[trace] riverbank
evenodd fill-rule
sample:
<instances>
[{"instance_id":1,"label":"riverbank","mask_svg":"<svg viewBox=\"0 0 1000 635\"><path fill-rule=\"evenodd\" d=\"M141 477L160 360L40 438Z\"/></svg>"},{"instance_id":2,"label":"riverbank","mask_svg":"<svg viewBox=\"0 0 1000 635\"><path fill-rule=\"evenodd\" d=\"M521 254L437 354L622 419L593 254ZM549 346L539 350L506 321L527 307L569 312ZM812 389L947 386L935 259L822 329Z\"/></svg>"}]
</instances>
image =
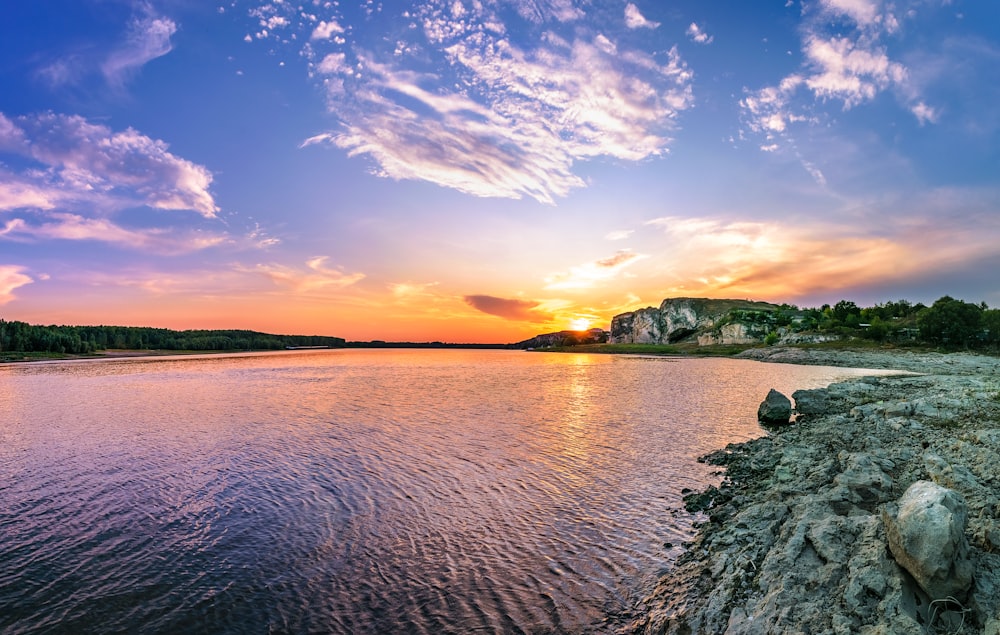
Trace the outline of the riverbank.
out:
<instances>
[{"instance_id":1,"label":"riverbank","mask_svg":"<svg viewBox=\"0 0 1000 635\"><path fill-rule=\"evenodd\" d=\"M771 362L896 369L926 374L862 379L795 394L800 421L761 438L729 447L708 457L708 462L726 467L723 485L688 500L704 509L707 519L675 568L663 577L642 608L645 616L630 627L636 633L733 633L1000 634L1000 452L1000 359L980 355L768 348L750 349L735 357ZM916 481L929 481L958 493L966 506L968 521L961 533L968 544L971 587L933 598L893 556L886 526L895 522L896 504Z\"/></svg>"}]
</instances>

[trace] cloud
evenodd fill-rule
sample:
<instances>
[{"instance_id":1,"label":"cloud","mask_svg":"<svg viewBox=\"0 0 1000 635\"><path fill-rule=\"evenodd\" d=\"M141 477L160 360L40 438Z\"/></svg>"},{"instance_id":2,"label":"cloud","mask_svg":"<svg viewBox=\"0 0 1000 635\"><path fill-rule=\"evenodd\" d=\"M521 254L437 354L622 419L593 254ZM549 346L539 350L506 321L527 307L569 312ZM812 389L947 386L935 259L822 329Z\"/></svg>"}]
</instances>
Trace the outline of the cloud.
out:
<instances>
[{"instance_id":1,"label":"cloud","mask_svg":"<svg viewBox=\"0 0 1000 635\"><path fill-rule=\"evenodd\" d=\"M868 46L864 42L835 37L827 39L814 36L807 39L804 51L814 72L805 79L805 84L817 97L841 100L845 110L874 98L879 91L894 83L902 83L906 77L906 69L902 64L890 61L884 49Z\"/></svg>"},{"instance_id":2,"label":"cloud","mask_svg":"<svg viewBox=\"0 0 1000 635\"><path fill-rule=\"evenodd\" d=\"M209 191L213 176L207 169L170 153L166 143L143 135L131 128L116 133L104 125L90 123L81 116L48 113L21 116L11 120L0 112L0 151L28 161L28 165L17 174L0 173L0 208L33 207L50 210L57 205L66 211L99 210L112 211L144 205L155 209L194 211L207 218L214 218L219 209Z\"/></svg>"},{"instance_id":3,"label":"cloud","mask_svg":"<svg viewBox=\"0 0 1000 635\"><path fill-rule=\"evenodd\" d=\"M178 233L163 229L129 229L103 218L87 218L79 215L66 213L49 213L43 222L32 223L22 218L11 219L0 230L0 237L27 241L48 240L100 241L119 245L128 249L165 254L181 254L217 246L230 241L226 235L207 232L186 232Z\"/></svg>"},{"instance_id":4,"label":"cloud","mask_svg":"<svg viewBox=\"0 0 1000 635\"><path fill-rule=\"evenodd\" d=\"M905 206L910 212L903 218L883 217L881 226L862 228L848 220L840 224L830 222L812 226L791 227L786 223L752 221L732 222L719 219L666 217L651 220L646 224L662 229L667 240L662 255L649 267L660 270L665 294L792 299L872 285L923 279L928 275L1000 256L994 237L1000 225L987 210L997 192L976 194L942 191L914 193L913 198L865 203L870 208ZM977 218L976 223L942 223L942 218L958 209Z\"/></svg>"},{"instance_id":5,"label":"cloud","mask_svg":"<svg viewBox=\"0 0 1000 635\"><path fill-rule=\"evenodd\" d=\"M927 123L935 123L937 120L939 115L936 109L933 108L921 101L915 104L911 107L911 111L917 119L919 124L923 125Z\"/></svg>"},{"instance_id":6,"label":"cloud","mask_svg":"<svg viewBox=\"0 0 1000 635\"><path fill-rule=\"evenodd\" d=\"M311 34L310 39L315 40L327 40L331 38L333 34L339 34L344 32L344 29L334 20L328 21L320 21Z\"/></svg>"},{"instance_id":7,"label":"cloud","mask_svg":"<svg viewBox=\"0 0 1000 635\"><path fill-rule=\"evenodd\" d=\"M573 0L508 0L509 4L513 5L521 17L537 24L552 20L560 22L569 22L581 19L586 15L581 9L573 6Z\"/></svg>"},{"instance_id":8,"label":"cloud","mask_svg":"<svg viewBox=\"0 0 1000 635\"><path fill-rule=\"evenodd\" d=\"M10 175L0 170L0 211L25 208L34 209L52 209L55 205L55 193L47 191L43 188L37 187L31 184L17 181Z\"/></svg>"},{"instance_id":9,"label":"cloud","mask_svg":"<svg viewBox=\"0 0 1000 635\"><path fill-rule=\"evenodd\" d=\"M710 44L714 41L714 36L711 36L704 32L697 24L692 22L686 31L686 33L692 41L701 44Z\"/></svg>"},{"instance_id":10,"label":"cloud","mask_svg":"<svg viewBox=\"0 0 1000 635\"><path fill-rule=\"evenodd\" d=\"M751 131L764 134L769 143L764 146L771 148L775 141L787 135L789 125L800 122L819 122L819 118L808 113L811 107L827 102L833 102L848 110L875 99L879 94L891 88L897 89L904 102L918 102L918 97L909 82L909 72L904 64L891 58L883 40L899 28L899 22L894 13L894 5L862 0L819 0L812 4L806 4L802 13L807 16L801 29L801 51L803 59L800 69L784 77L778 84L746 92L745 98L740 101L743 121ZM932 120L926 117L931 111L919 103L906 107L923 123Z\"/></svg>"},{"instance_id":11,"label":"cloud","mask_svg":"<svg viewBox=\"0 0 1000 635\"><path fill-rule=\"evenodd\" d=\"M542 303L526 300L501 298L487 295L468 295L463 298L466 303L479 311L510 320L534 322L546 322L551 320L551 316L538 310Z\"/></svg>"},{"instance_id":12,"label":"cloud","mask_svg":"<svg viewBox=\"0 0 1000 635\"><path fill-rule=\"evenodd\" d=\"M177 32L178 26L172 19L158 15L147 2L135 3L140 15L133 17L125 26L125 32L118 42L89 42L79 50L67 53L37 69L35 75L55 90L80 83L83 79L92 75L100 75L113 90L122 91L127 83L148 63L169 53L174 48L170 38Z\"/></svg>"},{"instance_id":13,"label":"cloud","mask_svg":"<svg viewBox=\"0 0 1000 635\"><path fill-rule=\"evenodd\" d=\"M612 231L605 235L605 238L608 240L614 241L627 239L635 230L618 230L616 231Z\"/></svg>"},{"instance_id":14,"label":"cloud","mask_svg":"<svg viewBox=\"0 0 1000 635\"><path fill-rule=\"evenodd\" d=\"M25 269L24 267L13 265L0 265L0 305L6 304L15 299L14 291L23 286L35 281L24 273Z\"/></svg>"},{"instance_id":15,"label":"cloud","mask_svg":"<svg viewBox=\"0 0 1000 635\"><path fill-rule=\"evenodd\" d=\"M512 0L518 17L490 3L435 0L403 12L402 36L389 51L370 50L360 28L342 27L351 41L343 44L326 40L310 40L301 51L310 62L310 75L324 87L329 109L340 121L340 128L311 136L301 146L327 143L373 162L373 173L386 178L426 181L479 197L530 198L549 204L586 184L575 172L576 163L600 157L634 162L667 153L678 115L692 106L692 74L675 49L651 52L625 47L570 1ZM520 47L505 35L516 30L530 46ZM311 23L300 28L311 34L317 28Z\"/></svg>"},{"instance_id":16,"label":"cloud","mask_svg":"<svg viewBox=\"0 0 1000 635\"><path fill-rule=\"evenodd\" d=\"M398 299L407 298L422 298L430 296L430 290L440 285L438 281L428 283L393 283L389 285L389 289L393 296Z\"/></svg>"},{"instance_id":17,"label":"cloud","mask_svg":"<svg viewBox=\"0 0 1000 635\"><path fill-rule=\"evenodd\" d=\"M125 42L112 52L101 65L101 71L110 86L120 88L143 66L149 62L165 55L172 50L171 36L176 32L177 26L170 18L151 16L151 9L146 8L147 16L131 21Z\"/></svg>"},{"instance_id":18,"label":"cloud","mask_svg":"<svg viewBox=\"0 0 1000 635\"><path fill-rule=\"evenodd\" d=\"M545 278L545 290L576 290L592 288L598 284L615 278L626 268L647 256L624 249L617 252L612 256L573 267L567 272L560 272Z\"/></svg>"},{"instance_id":19,"label":"cloud","mask_svg":"<svg viewBox=\"0 0 1000 635\"><path fill-rule=\"evenodd\" d=\"M306 261L305 269L295 268L273 263L267 264L259 264L251 268L236 267L239 271L256 273L269 279L277 285L289 287L300 293L311 293L331 289L339 289L350 286L365 278L365 274L359 272L348 273L339 268L331 268L326 266L328 256L317 256Z\"/></svg>"},{"instance_id":20,"label":"cloud","mask_svg":"<svg viewBox=\"0 0 1000 635\"><path fill-rule=\"evenodd\" d=\"M625 23L627 27L631 29L646 28L656 29L661 24L658 22L650 21L641 14L637 6L632 3L627 3L625 9Z\"/></svg>"}]
</instances>

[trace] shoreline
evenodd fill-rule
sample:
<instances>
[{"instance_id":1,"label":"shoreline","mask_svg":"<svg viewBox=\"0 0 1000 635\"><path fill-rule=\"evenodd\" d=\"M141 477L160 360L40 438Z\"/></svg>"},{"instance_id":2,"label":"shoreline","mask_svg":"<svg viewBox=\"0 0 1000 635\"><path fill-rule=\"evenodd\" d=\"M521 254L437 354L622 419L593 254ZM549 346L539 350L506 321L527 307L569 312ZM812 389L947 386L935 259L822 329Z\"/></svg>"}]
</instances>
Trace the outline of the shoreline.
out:
<instances>
[{"instance_id":1,"label":"shoreline","mask_svg":"<svg viewBox=\"0 0 1000 635\"><path fill-rule=\"evenodd\" d=\"M673 569L665 574L637 611L642 616L631 624L628 632L650 634L728 633L733 634L798 633L935 634L940 633L1000 635L1000 480L994 471L1000 463L1000 358L971 354L810 350L777 347L747 350L734 357L769 362L893 369L921 374L863 378L841 382L824 389L795 392L800 421L753 440L729 446L704 458L708 463L726 467L722 485L696 495L707 518ZM893 556L886 527L903 495L915 481L928 481L958 493L968 509L964 532L973 568L969 591L933 598Z\"/></svg>"}]
</instances>

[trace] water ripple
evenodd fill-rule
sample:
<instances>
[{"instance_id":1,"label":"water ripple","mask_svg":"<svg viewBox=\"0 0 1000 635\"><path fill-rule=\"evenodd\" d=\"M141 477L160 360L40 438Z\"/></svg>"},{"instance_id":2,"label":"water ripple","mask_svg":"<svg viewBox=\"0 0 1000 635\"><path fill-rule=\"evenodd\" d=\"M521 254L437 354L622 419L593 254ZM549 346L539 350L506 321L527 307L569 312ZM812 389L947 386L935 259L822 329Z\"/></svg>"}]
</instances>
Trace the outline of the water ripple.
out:
<instances>
[{"instance_id":1,"label":"water ripple","mask_svg":"<svg viewBox=\"0 0 1000 635\"><path fill-rule=\"evenodd\" d=\"M680 550L672 548L691 537L690 517L678 511L680 489L702 487L718 478L693 459L726 443L760 434L752 415L766 390L820 386L853 371L813 367L773 366L730 360L695 360L652 364L636 358L484 351L327 351L323 352L27 365L0 367L0 633L67 632L595 633L615 631Z\"/></svg>"}]
</instances>

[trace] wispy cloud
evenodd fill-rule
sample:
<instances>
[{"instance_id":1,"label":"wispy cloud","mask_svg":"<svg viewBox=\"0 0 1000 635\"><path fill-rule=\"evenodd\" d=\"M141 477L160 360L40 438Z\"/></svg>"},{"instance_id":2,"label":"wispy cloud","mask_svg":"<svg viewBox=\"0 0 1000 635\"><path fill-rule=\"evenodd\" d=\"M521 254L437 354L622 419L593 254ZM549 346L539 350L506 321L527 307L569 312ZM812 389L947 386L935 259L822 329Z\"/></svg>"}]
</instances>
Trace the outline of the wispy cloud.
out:
<instances>
[{"instance_id":1,"label":"wispy cloud","mask_svg":"<svg viewBox=\"0 0 1000 635\"><path fill-rule=\"evenodd\" d=\"M617 252L612 256L572 267L568 272L562 272L551 275L545 279L547 290L572 290L589 289L601 283L618 277L626 268L647 256L625 249Z\"/></svg>"},{"instance_id":2,"label":"wispy cloud","mask_svg":"<svg viewBox=\"0 0 1000 635\"><path fill-rule=\"evenodd\" d=\"M552 316L540 310L541 302L527 300L502 298L486 295L469 295L464 297L464 301L470 306L482 312L510 320L534 322L551 322Z\"/></svg>"},{"instance_id":3,"label":"wispy cloud","mask_svg":"<svg viewBox=\"0 0 1000 635\"><path fill-rule=\"evenodd\" d=\"M703 31L696 23L692 22L686 31L686 33L691 40L699 44L711 44L714 40L714 36L712 36Z\"/></svg>"},{"instance_id":4,"label":"wispy cloud","mask_svg":"<svg viewBox=\"0 0 1000 635\"><path fill-rule=\"evenodd\" d=\"M170 153L167 144L144 135L131 128L116 133L104 125L92 123L80 116L46 113L9 118L0 112L0 155L8 154L28 162L19 173L6 175L0 187L0 205L7 208L28 207L51 209L58 205L67 211L97 210L112 211L143 205L160 210L191 210L209 219L214 217L219 209L209 191L213 176L207 169Z\"/></svg>"},{"instance_id":5,"label":"wispy cloud","mask_svg":"<svg viewBox=\"0 0 1000 635\"><path fill-rule=\"evenodd\" d=\"M17 265L0 265L0 305L6 304L15 299L14 291L23 286L35 281L24 273L25 268Z\"/></svg>"},{"instance_id":6,"label":"wispy cloud","mask_svg":"<svg viewBox=\"0 0 1000 635\"><path fill-rule=\"evenodd\" d=\"M608 240L614 241L626 239L634 233L634 230L617 230L608 233L605 237Z\"/></svg>"},{"instance_id":7,"label":"wispy cloud","mask_svg":"<svg viewBox=\"0 0 1000 635\"><path fill-rule=\"evenodd\" d=\"M146 64L171 52L173 48L171 39L179 27L171 18L158 14L148 2L138 2L133 5L137 14L124 25L124 31L119 40L112 42L89 42L75 51L66 52L34 71L37 77L54 89L60 89L79 84L86 78L96 75L101 76L113 91L123 91L127 83L133 79Z\"/></svg>"},{"instance_id":8,"label":"wispy cloud","mask_svg":"<svg viewBox=\"0 0 1000 635\"><path fill-rule=\"evenodd\" d=\"M143 9L146 15L131 22L124 42L112 52L101 65L101 70L109 85L115 88L122 88L127 81L133 77L136 72L149 62L167 54L172 50L171 38L177 30L177 24L171 19L153 14L152 9L147 6Z\"/></svg>"},{"instance_id":9,"label":"wispy cloud","mask_svg":"<svg viewBox=\"0 0 1000 635\"><path fill-rule=\"evenodd\" d=\"M290 288L295 291L307 294L311 294L332 289L341 289L352 285L365 278L365 274L358 272L349 273L340 268L332 268L327 266L328 256L318 256L305 261L305 268L297 268L274 263L261 264L248 268L237 266L238 271L251 272L266 277L277 285Z\"/></svg>"},{"instance_id":10,"label":"wispy cloud","mask_svg":"<svg viewBox=\"0 0 1000 635\"><path fill-rule=\"evenodd\" d=\"M50 213L40 222L31 222L22 218L11 218L0 230L0 237L31 242L43 240L99 241L114 244L127 249L164 254L178 254L187 253L221 245L230 241L226 235L208 232L190 231L177 232L159 228L145 229L131 229L121 226L106 218L87 218L76 214L62 213Z\"/></svg>"},{"instance_id":11,"label":"wispy cloud","mask_svg":"<svg viewBox=\"0 0 1000 635\"><path fill-rule=\"evenodd\" d=\"M677 116L692 105L692 74L676 50L648 52L624 46L569 0L513 2L520 20L491 3L466 3L436 0L403 12L403 34L391 54L381 54L361 44L360 27L347 26L338 15L322 16L327 25L335 19L349 39L342 45L319 37L303 46L314 78L323 83L330 110L341 120L341 128L308 138L302 146L329 143L375 162L374 173L387 178L424 180L480 197L532 198L549 204L586 184L575 171L575 163L602 156L633 162L668 152ZM515 29L535 32L531 47L517 46L506 34ZM308 20L297 28L311 36L320 27Z\"/></svg>"},{"instance_id":12,"label":"wispy cloud","mask_svg":"<svg viewBox=\"0 0 1000 635\"><path fill-rule=\"evenodd\" d=\"M972 213L995 195L988 193L972 198L960 192L922 193L925 201L913 201L911 217L883 219L883 227L863 229L848 223L796 227L770 222L730 222L718 219L666 217L648 221L648 225L660 228L668 239L663 256L650 266L660 268L667 294L700 294L717 297L797 298L870 285L916 279L961 263L977 262L1000 256L1000 251L992 237L999 228L998 221L983 218L977 227L941 224L941 216L950 210L963 209L963 213Z\"/></svg>"}]
</instances>

